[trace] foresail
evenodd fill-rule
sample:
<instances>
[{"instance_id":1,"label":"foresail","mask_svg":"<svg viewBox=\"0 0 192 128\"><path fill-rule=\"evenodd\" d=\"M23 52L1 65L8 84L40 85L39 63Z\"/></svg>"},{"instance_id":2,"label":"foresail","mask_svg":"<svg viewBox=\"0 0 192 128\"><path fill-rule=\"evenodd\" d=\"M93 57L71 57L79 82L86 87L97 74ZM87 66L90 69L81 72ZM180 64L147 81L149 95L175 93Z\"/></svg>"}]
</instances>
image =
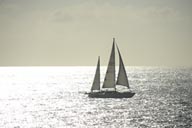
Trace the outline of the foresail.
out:
<instances>
[{"instance_id":1,"label":"foresail","mask_svg":"<svg viewBox=\"0 0 192 128\"><path fill-rule=\"evenodd\" d=\"M108 65L107 70L104 81L103 86L103 88L115 88L115 41L113 38L113 44L111 53L110 58Z\"/></svg>"},{"instance_id":2,"label":"foresail","mask_svg":"<svg viewBox=\"0 0 192 128\"><path fill-rule=\"evenodd\" d=\"M126 72L123 62L120 52L118 46L117 47L119 55L119 71L116 84L119 85L128 86L126 87L130 88L129 85L129 84Z\"/></svg>"},{"instance_id":3,"label":"foresail","mask_svg":"<svg viewBox=\"0 0 192 128\"><path fill-rule=\"evenodd\" d=\"M96 71L93 83L91 90L91 91L96 90L100 90L100 58L99 56L98 61Z\"/></svg>"}]
</instances>

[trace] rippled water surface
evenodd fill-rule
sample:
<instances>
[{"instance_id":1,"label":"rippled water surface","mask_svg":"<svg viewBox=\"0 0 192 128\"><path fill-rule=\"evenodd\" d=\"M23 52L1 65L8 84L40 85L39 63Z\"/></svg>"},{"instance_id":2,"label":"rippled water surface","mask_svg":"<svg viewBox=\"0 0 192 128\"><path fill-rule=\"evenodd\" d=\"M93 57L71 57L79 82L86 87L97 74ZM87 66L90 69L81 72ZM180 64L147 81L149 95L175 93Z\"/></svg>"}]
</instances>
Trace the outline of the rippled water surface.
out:
<instances>
[{"instance_id":1,"label":"rippled water surface","mask_svg":"<svg viewBox=\"0 0 192 128\"><path fill-rule=\"evenodd\" d=\"M0 67L0 128L44 128L83 127L104 127L146 128L150 127L155 128L188 128L192 127L192 69L188 68L168 68L146 67L126 67L131 88L136 94L133 98L123 99L99 99L89 98L83 93L90 90L95 71L95 67ZM101 73L102 83L106 67L101 67Z\"/></svg>"}]
</instances>

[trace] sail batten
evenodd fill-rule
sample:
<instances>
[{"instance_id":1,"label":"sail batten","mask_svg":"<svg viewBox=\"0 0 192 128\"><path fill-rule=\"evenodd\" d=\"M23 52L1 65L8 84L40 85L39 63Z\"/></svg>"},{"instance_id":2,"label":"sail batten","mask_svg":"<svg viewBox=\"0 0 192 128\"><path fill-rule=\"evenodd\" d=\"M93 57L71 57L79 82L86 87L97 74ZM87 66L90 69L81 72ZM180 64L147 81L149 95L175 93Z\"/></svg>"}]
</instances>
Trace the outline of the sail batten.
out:
<instances>
[{"instance_id":1,"label":"sail batten","mask_svg":"<svg viewBox=\"0 0 192 128\"><path fill-rule=\"evenodd\" d=\"M125 68L121 55L119 50L118 46L116 46L118 51L119 57L119 70L116 84L118 85L127 86L129 88L130 88L129 85L128 79Z\"/></svg>"},{"instance_id":2,"label":"sail batten","mask_svg":"<svg viewBox=\"0 0 192 128\"><path fill-rule=\"evenodd\" d=\"M111 53L107 69L103 85L103 88L115 88L115 39L113 39L113 44Z\"/></svg>"},{"instance_id":3,"label":"sail batten","mask_svg":"<svg viewBox=\"0 0 192 128\"><path fill-rule=\"evenodd\" d=\"M92 86L91 91L96 90L100 90L100 58L99 56L98 61L96 71L94 79Z\"/></svg>"}]
</instances>

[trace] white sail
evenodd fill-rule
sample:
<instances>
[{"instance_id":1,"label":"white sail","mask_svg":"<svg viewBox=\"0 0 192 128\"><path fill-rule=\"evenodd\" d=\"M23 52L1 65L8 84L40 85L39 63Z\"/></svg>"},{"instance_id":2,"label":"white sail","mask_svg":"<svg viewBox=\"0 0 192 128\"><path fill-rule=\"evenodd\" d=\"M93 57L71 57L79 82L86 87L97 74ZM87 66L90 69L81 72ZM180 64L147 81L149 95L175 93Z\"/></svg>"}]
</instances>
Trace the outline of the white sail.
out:
<instances>
[{"instance_id":1,"label":"white sail","mask_svg":"<svg viewBox=\"0 0 192 128\"><path fill-rule=\"evenodd\" d=\"M129 85L128 79L125 68L123 62L120 52L118 46L117 47L119 55L119 71L116 84L119 85L128 86L126 87L130 88Z\"/></svg>"},{"instance_id":2,"label":"white sail","mask_svg":"<svg viewBox=\"0 0 192 128\"><path fill-rule=\"evenodd\" d=\"M108 65L107 70L104 81L103 86L103 88L115 88L115 39L113 39L113 44L111 53L110 58Z\"/></svg>"},{"instance_id":3,"label":"white sail","mask_svg":"<svg viewBox=\"0 0 192 128\"><path fill-rule=\"evenodd\" d=\"M98 61L96 71L94 79L92 86L91 91L96 90L100 90L100 58L99 56Z\"/></svg>"}]
</instances>

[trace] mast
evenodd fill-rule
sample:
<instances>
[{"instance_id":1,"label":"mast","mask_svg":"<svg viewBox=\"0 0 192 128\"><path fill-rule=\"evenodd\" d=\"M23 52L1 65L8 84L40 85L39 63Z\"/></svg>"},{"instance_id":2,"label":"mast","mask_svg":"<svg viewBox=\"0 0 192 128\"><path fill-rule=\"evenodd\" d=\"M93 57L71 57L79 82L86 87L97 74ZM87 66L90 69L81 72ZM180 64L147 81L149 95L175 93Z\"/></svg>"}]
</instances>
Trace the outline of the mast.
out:
<instances>
[{"instance_id":1,"label":"mast","mask_svg":"<svg viewBox=\"0 0 192 128\"><path fill-rule=\"evenodd\" d=\"M103 85L103 88L114 88L115 90L115 38L113 38L113 44L110 57L106 73Z\"/></svg>"},{"instance_id":2,"label":"mast","mask_svg":"<svg viewBox=\"0 0 192 128\"><path fill-rule=\"evenodd\" d=\"M94 80L92 86L91 91L96 90L100 90L100 57L98 57L98 61L95 75Z\"/></svg>"},{"instance_id":3,"label":"mast","mask_svg":"<svg viewBox=\"0 0 192 128\"><path fill-rule=\"evenodd\" d=\"M129 88L130 88L129 85L128 79L125 68L121 55L118 47L116 43L117 51L118 49L119 59L119 70L116 84L126 86Z\"/></svg>"}]
</instances>

